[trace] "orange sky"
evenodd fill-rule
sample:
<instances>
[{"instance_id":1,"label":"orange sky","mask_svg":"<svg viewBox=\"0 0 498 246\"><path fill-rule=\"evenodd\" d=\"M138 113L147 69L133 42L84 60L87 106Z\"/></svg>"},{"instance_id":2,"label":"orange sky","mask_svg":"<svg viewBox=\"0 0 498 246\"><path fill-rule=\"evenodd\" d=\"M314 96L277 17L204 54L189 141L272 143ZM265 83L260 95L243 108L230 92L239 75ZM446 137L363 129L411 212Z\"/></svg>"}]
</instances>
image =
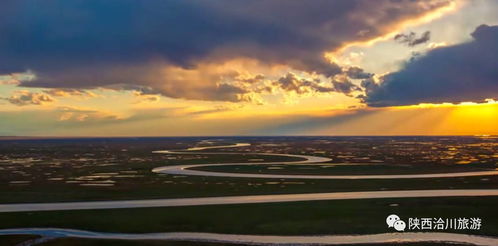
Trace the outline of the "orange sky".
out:
<instances>
[{"instance_id":1,"label":"orange sky","mask_svg":"<svg viewBox=\"0 0 498 246\"><path fill-rule=\"evenodd\" d=\"M327 76L305 70L299 60L287 63L259 60L251 55L223 58L233 47L216 50L215 55L200 60L193 67L184 67L159 60L151 66L128 67L123 65L101 76L133 77L137 73L146 73L139 78L156 90L120 88L113 85L96 87L88 89L27 87L21 86L21 81L37 80L36 71L29 70L23 73L0 74L0 135L122 136L242 135L469 135L498 134L498 103L492 100L485 103L427 104L390 107L370 107L360 99L366 92L361 80L348 78L343 72L332 78L337 85L331 85ZM382 83L382 76L402 69L410 58L417 54L429 53L436 47L444 47L469 42L472 31L480 24L498 25L498 3L491 1L471 2L455 0L440 8L387 25L375 37L343 43L338 49L324 51L322 55L345 70L351 67L359 67L373 74L372 81L378 84ZM413 32L417 34L426 31L432 32L431 39L425 43L412 47L393 41L396 34ZM339 90L335 88L350 81L352 90ZM294 77L291 82L282 80L290 74ZM231 91L245 91L237 94Z\"/></svg>"}]
</instances>

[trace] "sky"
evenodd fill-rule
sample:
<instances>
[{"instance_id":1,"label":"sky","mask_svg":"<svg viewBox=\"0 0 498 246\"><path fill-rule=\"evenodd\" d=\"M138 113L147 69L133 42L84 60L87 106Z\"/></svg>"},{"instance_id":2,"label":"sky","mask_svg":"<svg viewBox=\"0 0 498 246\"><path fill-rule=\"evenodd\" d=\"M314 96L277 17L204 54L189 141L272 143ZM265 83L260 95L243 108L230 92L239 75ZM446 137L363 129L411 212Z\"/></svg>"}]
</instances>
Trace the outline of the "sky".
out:
<instances>
[{"instance_id":1,"label":"sky","mask_svg":"<svg viewBox=\"0 0 498 246\"><path fill-rule=\"evenodd\" d=\"M288 0L216 0L210 1L158 0L5 0L0 2L0 136L176 136L271 135L498 135L498 9L498 1L490 0L314 0L310 1Z\"/></svg>"}]
</instances>

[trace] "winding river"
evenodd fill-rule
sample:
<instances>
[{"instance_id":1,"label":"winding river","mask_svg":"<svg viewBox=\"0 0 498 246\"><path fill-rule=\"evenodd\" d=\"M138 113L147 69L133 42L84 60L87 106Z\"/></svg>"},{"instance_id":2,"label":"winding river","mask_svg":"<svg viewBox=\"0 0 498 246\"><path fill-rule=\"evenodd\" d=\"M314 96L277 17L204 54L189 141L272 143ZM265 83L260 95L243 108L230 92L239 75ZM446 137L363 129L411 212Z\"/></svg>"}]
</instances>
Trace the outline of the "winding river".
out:
<instances>
[{"instance_id":1,"label":"winding river","mask_svg":"<svg viewBox=\"0 0 498 246\"><path fill-rule=\"evenodd\" d=\"M479 176L494 175L498 175L498 170L463 172L441 173L419 174L387 175L300 175L292 174L288 175L284 174L268 174L238 173L207 171L193 170L193 168L203 167L224 166L238 166L261 165L284 164L311 164L322 163L332 161L330 158L313 156L285 154L263 153L258 153L246 152L242 153L226 152L195 152L198 150L233 147L242 147L251 145L247 143L239 143L234 145L222 146L198 147L186 149L188 151L172 151L168 150L156 151L152 153L167 154L223 154L232 155L245 154L267 156L280 156L304 159L300 161L270 162L240 163L227 163L205 164L182 165L166 166L155 168L151 171L153 172L166 174L179 175L210 176L220 177L253 178L280 179L403 179L426 178L436 178L459 177Z\"/></svg>"},{"instance_id":2,"label":"winding river","mask_svg":"<svg viewBox=\"0 0 498 246\"><path fill-rule=\"evenodd\" d=\"M310 236L277 236L243 235L188 232L153 233L137 234L93 232L80 230L52 228L17 228L0 230L0 235L31 234L49 238L67 237L134 240L166 240L212 242L259 245L289 245L332 244L354 244L398 242L435 242L458 243L481 245L498 245L498 238L463 234L431 232L421 233L408 232L400 233L389 233L365 235L332 235ZM112 201L45 203L0 204L0 212L52 211L57 210L107 209L210 205L307 201L388 198L470 196L498 196L498 189L457 189L455 190L416 190L345 192L295 194L234 196L191 198L159 199ZM199 152L208 149L244 147L251 145L247 143L240 143L233 145L201 147L197 147L179 151L164 150L152 152L159 154L224 154L231 155L246 154L268 156L282 156L304 159L299 161L273 162L238 163L225 163L167 166L155 168L151 172L178 175L190 175L224 177L282 179L389 179L436 178L498 175L498 170L469 172L390 175L299 175L235 173L195 170L191 168L200 167L242 165L299 164L314 164L332 161L330 158L300 155L265 153L207 152Z\"/></svg>"}]
</instances>

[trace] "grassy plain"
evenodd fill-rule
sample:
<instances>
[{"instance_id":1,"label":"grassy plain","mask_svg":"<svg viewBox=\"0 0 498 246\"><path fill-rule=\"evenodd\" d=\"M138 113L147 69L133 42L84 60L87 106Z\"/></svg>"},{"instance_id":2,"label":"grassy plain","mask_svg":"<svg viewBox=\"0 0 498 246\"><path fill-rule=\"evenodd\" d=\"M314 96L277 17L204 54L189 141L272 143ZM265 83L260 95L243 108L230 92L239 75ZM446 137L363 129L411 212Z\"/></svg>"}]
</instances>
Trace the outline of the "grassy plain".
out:
<instances>
[{"instance_id":1,"label":"grassy plain","mask_svg":"<svg viewBox=\"0 0 498 246\"><path fill-rule=\"evenodd\" d=\"M394 213L405 219L411 217L444 218L477 217L482 219L482 228L478 230L449 230L448 232L480 234L492 236L498 236L498 215L496 208L498 197L447 197L440 198L367 199L305 202L203 206L156 208L93 210L40 212L0 213L0 228L33 227L43 227L72 228L108 232L138 233L157 232L209 232L241 234L302 235L338 234L365 234L390 232L385 223L387 215Z\"/></svg>"}]
</instances>

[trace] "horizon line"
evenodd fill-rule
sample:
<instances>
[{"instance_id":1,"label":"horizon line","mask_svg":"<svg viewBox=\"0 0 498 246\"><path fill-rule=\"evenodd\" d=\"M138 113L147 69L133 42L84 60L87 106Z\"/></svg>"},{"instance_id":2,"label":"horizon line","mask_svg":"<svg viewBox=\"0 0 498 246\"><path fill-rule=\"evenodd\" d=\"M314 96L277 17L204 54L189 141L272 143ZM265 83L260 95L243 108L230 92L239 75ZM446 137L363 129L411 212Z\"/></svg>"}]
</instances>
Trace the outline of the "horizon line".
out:
<instances>
[{"instance_id":1,"label":"horizon line","mask_svg":"<svg viewBox=\"0 0 498 246\"><path fill-rule=\"evenodd\" d=\"M245 137L249 138L252 137L258 138L256 137L482 137L484 138L489 137L491 138L498 137L498 134L457 134L435 135L426 134L428 135L415 134L411 135L410 134L402 135L344 135L301 135L295 134L297 135L177 135L163 136L165 135L149 136L145 135L145 136L136 135L130 136L103 136L96 135L90 136L32 136L25 135L0 136L0 140L11 140L34 139L81 139L104 138L215 138L219 137L222 138Z\"/></svg>"}]
</instances>

